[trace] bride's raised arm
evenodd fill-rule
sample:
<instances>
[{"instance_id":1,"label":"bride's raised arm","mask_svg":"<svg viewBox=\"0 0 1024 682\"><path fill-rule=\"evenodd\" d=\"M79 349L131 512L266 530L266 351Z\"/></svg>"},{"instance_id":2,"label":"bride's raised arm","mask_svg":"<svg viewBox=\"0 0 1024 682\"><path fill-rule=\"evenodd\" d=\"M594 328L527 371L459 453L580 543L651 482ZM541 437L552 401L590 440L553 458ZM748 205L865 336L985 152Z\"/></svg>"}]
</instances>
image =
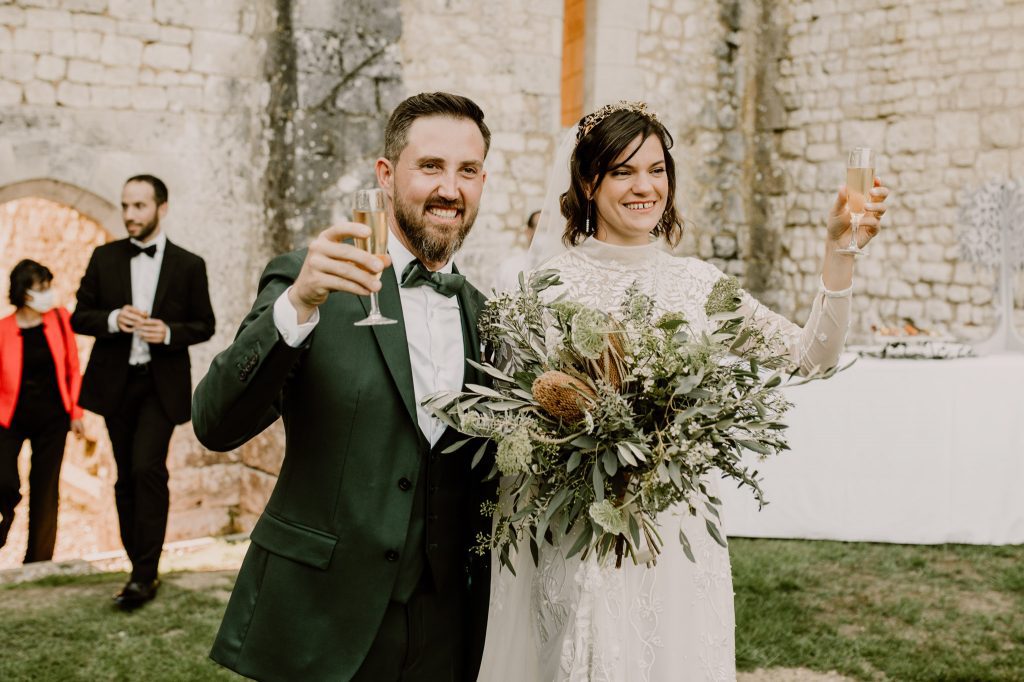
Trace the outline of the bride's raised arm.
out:
<instances>
[{"instance_id":1,"label":"bride's raised arm","mask_svg":"<svg viewBox=\"0 0 1024 682\"><path fill-rule=\"evenodd\" d=\"M767 308L746 292L741 292L740 313L772 343L776 352L787 355L802 374L831 369L837 362L843 348L850 321L853 285L852 281L854 256L836 251L850 242L850 221L845 187L838 193L829 215L820 289L815 297L810 315L805 325L801 327ZM875 177L875 188L871 191L873 202L865 205L866 212L860 224L861 229L857 236L858 245L863 247L878 233L880 220L885 211L884 202L890 191Z\"/></svg>"}]
</instances>

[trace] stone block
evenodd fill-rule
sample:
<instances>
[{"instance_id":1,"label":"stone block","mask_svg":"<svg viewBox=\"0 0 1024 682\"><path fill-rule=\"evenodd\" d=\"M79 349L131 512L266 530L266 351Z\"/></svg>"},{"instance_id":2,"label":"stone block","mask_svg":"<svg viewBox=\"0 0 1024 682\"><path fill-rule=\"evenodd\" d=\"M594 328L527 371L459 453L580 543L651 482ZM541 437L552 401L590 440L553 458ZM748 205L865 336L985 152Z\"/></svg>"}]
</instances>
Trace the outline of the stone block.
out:
<instances>
[{"instance_id":1,"label":"stone block","mask_svg":"<svg viewBox=\"0 0 1024 682\"><path fill-rule=\"evenodd\" d=\"M138 69L125 66L116 66L112 67L106 67L104 75L104 84L108 85L123 86L133 86L137 84L139 80L139 74Z\"/></svg>"},{"instance_id":2,"label":"stone block","mask_svg":"<svg viewBox=\"0 0 1024 682\"><path fill-rule=\"evenodd\" d=\"M34 80L34 75L36 59L35 55L24 53L5 53L0 55L0 81L4 80L11 81L15 83L27 83Z\"/></svg>"},{"instance_id":3,"label":"stone block","mask_svg":"<svg viewBox=\"0 0 1024 682\"><path fill-rule=\"evenodd\" d=\"M899 299L909 298L913 296L913 290L910 284L904 281L896 279L891 279L888 284L888 293L889 297Z\"/></svg>"},{"instance_id":4,"label":"stone block","mask_svg":"<svg viewBox=\"0 0 1024 682\"><path fill-rule=\"evenodd\" d=\"M105 79L105 70L104 66L98 63L77 59L73 59L68 63L67 72L67 76L68 80L76 83L97 84L103 83Z\"/></svg>"},{"instance_id":5,"label":"stone block","mask_svg":"<svg viewBox=\"0 0 1024 682\"><path fill-rule=\"evenodd\" d=\"M178 469L171 474L168 485L170 496L170 509L183 509L202 506L204 498L204 491L202 479L203 469L193 468L191 469Z\"/></svg>"},{"instance_id":6,"label":"stone block","mask_svg":"<svg viewBox=\"0 0 1024 682\"><path fill-rule=\"evenodd\" d=\"M33 81L25 85L24 91L26 103L33 105L37 105L50 106L56 104L56 92L52 83L40 81Z\"/></svg>"},{"instance_id":7,"label":"stone block","mask_svg":"<svg viewBox=\"0 0 1024 682\"><path fill-rule=\"evenodd\" d=\"M90 87L90 102L92 107L97 108L105 108L117 110L121 110L130 109L132 105L132 89L127 87L112 86L106 85L95 85Z\"/></svg>"},{"instance_id":8,"label":"stone block","mask_svg":"<svg viewBox=\"0 0 1024 682\"><path fill-rule=\"evenodd\" d=\"M242 472L244 468L241 464L224 464L201 468L202 478L202 492L204 500L215 500L218 506L237 506L240 501Z\"/></svg>"},{"instance_id":9,"label":"stone block","mask_svg":"<svg viewBox=\"0 0 1024 682\"><path fill-rule=\"evenodd\" d=\"M933 322L947 322L953 320L953 308L946 301L936 300L928 300L925 304L925 308L924 313L926 318Z\"/></svg>"},{"instance_id":10,"label":"stone block","mask_svg":"<svg viewBox=\"0 0 1024 682\"><path fill-rule=\"evenodd\" d=\"M190 50L186 47L178 45L151 44L146 46L143 52L142 59L143 64L154 68L178 71L188 71L191 60Z\"/></svg>"},{"instance_id":11,"label":"stone block","mask_svg":"<svg viewBox=\"0 0 1024 682\"><path fill-rule=\"evenodd\" d=\"M102 34L92 31L76 31L74 35L74 51L76 56L91 60L95 60L99 58L103 38Z\"/></svg>"},{"instance_id":12,"label":"stone block","mask_svg":"<svg viewBox=\"0 0 1024 682\"><path fill-rule=\"evenodd\" d=\"M112 17L119 19L124 19L132 21L139 21L152 19L154 15L153 4L153 0L108 0L109 4L107 14Z\"/></svg>"},{"instance_id":13,"label":"stone block","mask_svg":"<svg viewBox=\"0 0 1024 682\"><path fill-rule=\"evenodd\" d=\"M262 43L242 36L210 31L196 31L193 36L192 53L192 70L202 73L241 77L256 77L260 75L264 47Z\"/></svg>"},{"instance_id":14,"label":"stone block","mask_svg":"<svg viewBox=\"0 0 1024 682\"><path fill-rule=\"evenodd\" d=\"M244 511L257 514L262 513L277 481L276 477L254 469L245 469L241 475L241 494L239 506Z\"/></svg>"},{"instance_id":15,"label":"stone block","mask_svg":"<svg viewBox=\"0 0 1024 682\"><path fill-rule=\"evenodd\" d=\"M67 57L73 57L77 55L76 50L76 32L73 30L57 30L52 33L52 38L53 48L52 53L54 56ZM90 57L95 57L95 55L90 55Z\"/></svg>"},{"instance_id":16,"label":"stone block","mask_svg":"<svg viewBox=\"0 0 1024 682\"><path fill-rule=\"evenodd\" d=\"M114 33L116 28L116 24L115 20L108 17L88 14L75 14L72 18L73 26L75 30L79 30L96 31L104 35Z\"/></svg>"},{"instance_id":17,"label":"stone block","mask_svg":"<svg viewBox=\"0 0 1024 682\"><path fill-rule=\"evenodd\" d=\"M950 282L953 278L953 265L948 263L925 263L921 265L920 271L922 279L931 282Z\"/></svg>"},{"instance_id":18,"label":"stone block","mask_svg":"<svg viewBox=\"0 0 1024 682\"><path fill-rule=\"evenodd\" d=\"M57 102L63 106L76 107L88 107L90 103L90 95L88 86L67 81L62 81L57 88Z\"/></svg>"},{"instance_id":19,"label":"stone block","mask_svg":"<svg viewBox=\"0 0 1024 682\"><path fill-rule=\"evenodd\" d=\"M160 42L175 45L188 45L192 40L192 30L170 26L161 26Z\"/></svg>"},{"instance_id":20,"label":"stone block","mask_svg":"<svg viewBox=\"0 0 1024 682\"><path fill-rule=\"evenodd\" d=\"M194 86L173 86L167 88L168 108L171 112L194 111L201 110L203 105L203 92L202 88Z\"/></svg>"},{"instance_id":21,"label":"stone block","mask_svg":"<svg viewBox=\"0 0 1024 682\"><path fill-rule=\"evenodd\" d=\"M71 14L67 12L58 10L31 8L26 10L25 19L25 25L29 28L35 28L45 30L61 29L64 28L68 29L72 28Z\"/></svg>"},{"instance_id":22,"label":"stone block","mask_svg":"<svg viewBox=\"0 0 1024 682\"><path fill-rule=\"evenodd\" d=\"M901 318L906 318L916 322L920 322L924 314L924 306L923 302L915 300L899 300L897 307L897 315Z\"/></svg>"},{"instance_id":23,"label":"stone block","mask_svg":"<svg viewBox=\"0 0 1024 682\"><path fill-rule=\"evenodd\" d=\"M62 0L61 8L74 12L85 12L97 14L102 14L107 10L108 0Z\"/></svg>"},{"instance_id":24,"label":"stone block","mask_svg":"<svg viewBox=\"0 0 1024 682\"><path fill-rule=\"evenodd\" d=\"M147 22L119 21L117 27L117 32L120 36L139 39L145 43L151 43L159 40L161 31L161 26L154 22Z\"/></svg>"},{"instance_id":25,"label":"stone block","mask_svg":"<svg viewBox=\"0 0 1024 682\"><path fill-rule=\"evenodd\" d=\"M929 151L935 143L935 127L931 118L909 119L894 122L889 125L886 131L886 137L885 148L891 153L912 153Z\"/></svg>"},{"instance_id":26,"label":"stone block","mask_svg":"<svg viewBox=\"0 0 1024 682\"><path fill-rule=\"evenodd\" d=\"M154 15L157 21L163 24L194 27L234 33L239 30L242 11L248 4L247 0L219 0L215 3L204 0L155 0ZM374 11L365 13L371 15L379 13Z\"/></svg>"},{"instance_id":27,"label":"stone block","mask_svg":"<svg viewBox=\"0 0 1024 682\"><path fill-rule=\"evenodd\" d=\"M155 74L155 78L154 82L156 85L169 86L178 85L181 80L181 73L174 71L157 71Z\"/></svg>"},{"instance_id":28,"label":"stone block","mask_svg":"<svg viewBox=\"0 0 1024 682\"><path fill-rule=\"evenodd\" d=\"M965 286L954 284L948 287L946 294L947 299L955 303L960 303L967 302L970 298L970 290Z\"/></svg>"},{"instance_id":29,"label":"stone block","mask_svg":"<svg viewBox=\"0 0 1024 682\"><path fill-rule=\"evenodd\" d=\"M140 86L134 89L132 96L132 103L135 110L156 111L166 110L168 102L165 89L161 87L149 86Z\"/></svg>"},{"instance_id":30,"label":"stone block","mask_svg":"<svg viewBox=\"0 0 1024 682\"><path fill-rule=\"evenodd\" d=\"M221 535L232 532L233 526L229 507L202 507L180 510L172 510L168 517L167 542L179 540Z\"/></svg>"},{"instance_id":31,"label":"stone block","mask_svg":"<svg viewBox=\"0 0 1024 682\"><path fill-rule=\"evenodd\" d=\"M112 66L138 67L141 63L142 47L142 42L136 39L111 35L105 35L102 42L100 57L103 63Z\"/></svg>"},{"instance_id":32,"label":"stone block","mask_svg":"<svg viewBox=\"0 0 1024 682\"><path fill-rule=\"evenodd\" d=\"M63 78L66 72L67 64L65 59L48 55L42 55L37 60L35 66L35 74L40 80L47 81L55 81Z\"/></svg>"},{"instance_id":33,"label":"stone block","mask_svg":"<svg viewBox=\"0 0 1024 682\"><path fill-rule=\"evenodd\" d=\"M0 80L0 106L11 106L21 104L23 97L22 87L14 83ZM1 76L3 71L0 71Z\"/></svg>"},{"instance_id":34,"label":"stone block","mask_svg":"<svg viewBox=\"0 0 1024 682\"><path fill-rule=\"evenodd\" d=\"M50 31L46 30L27 28L19 28L14 30L14 51L19 52L37 54L45 54L50 53L52 44L52 36Z\"/></svg>"},{"instance_id":35,"label":"stone block","mask_svg":"<svg viewBox=\"0 0 1024 682\"><path fill-rule=\"evenodd\" d=\"M977 283L977 275L976 268L973 264L965 262L957 262L954 268L953 283L965 285L972 285Z\"/></svg>"},{"instance_id":36,"label":"stone block","mask_svg":"<svg viewBox=\"0 0 1024 682\"><path fill-rule=\"evenodd\" d=\"M976 305L981 305L990 303L993 299L993 292L990 286L975 286L971 288L971 302Z\"/></svg>"},{"instance_id":37,"label":"stone block","mask_svg":"<svg viewBox=\"0 0 1024 682\"><path fill-rule=\"evenodd\" d=\"M0 26L4 26L13 28L26 25L26 14L25 10L19 7L10 5L2 5L0 8Z\"/></svg>"},{"instance_id":38,"label":"stone block","mask_svg":"<svg viewBox=\"0 0 1024 682\"><path fill-rule=\"evenodd\" d=\"M1020 144L1021 134L1021 120L1018 112L1008 111L999 111L981 116L981 137L984 144L999 148L1014 148Z\"/></svg>"}]
</instances>

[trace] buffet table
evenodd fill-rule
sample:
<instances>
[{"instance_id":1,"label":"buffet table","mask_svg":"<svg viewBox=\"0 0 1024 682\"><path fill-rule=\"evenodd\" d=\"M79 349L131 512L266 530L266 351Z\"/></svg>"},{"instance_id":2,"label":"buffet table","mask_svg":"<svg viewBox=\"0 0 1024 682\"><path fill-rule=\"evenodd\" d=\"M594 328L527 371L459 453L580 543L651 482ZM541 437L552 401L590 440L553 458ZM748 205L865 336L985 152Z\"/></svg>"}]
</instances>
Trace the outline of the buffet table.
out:
<instances>
[{"instance_id":1,"label":"buffet table","mask_svg":"<svg viewBox=\"0 0 1024 682\"><path fill-rule=\"evenodd\" d=\"M932 544L937 543L1024 544L1024 354L950 360L901 360L861 358L854 366L826 381L785 389L795 405L787 417L791 451L760 464L752 455L749 461L761 471L768 504L760 512L748 491L722 486L723 518L728 535L736 536Z\"/></svg>"}]
</instances>

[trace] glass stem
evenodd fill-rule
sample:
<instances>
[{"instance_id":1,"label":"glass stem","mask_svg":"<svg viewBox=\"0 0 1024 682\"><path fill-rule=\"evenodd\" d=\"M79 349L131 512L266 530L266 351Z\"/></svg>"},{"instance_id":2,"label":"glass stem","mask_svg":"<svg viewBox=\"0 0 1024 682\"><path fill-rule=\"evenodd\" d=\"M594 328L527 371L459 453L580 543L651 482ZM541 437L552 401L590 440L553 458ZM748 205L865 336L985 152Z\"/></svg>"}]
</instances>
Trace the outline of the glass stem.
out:
<instances>
[{"instance_id":1,"label":"glass stem","mask_svg":"<svg viewBox=\"0 0 1024 682\"><path fill-rule=\"evenodd\" d=\"M859 249L857 238L862 214L858 213L851 213L851 240L848 248L855 251Z\"/></svg>"},{"instance_id":2,"label":"glass stem","mask_svg":"<svg viewBox=\"0 0 1024 682\"><path fill-rule=\"evenodd\" d=\"M379 317L382 315L379 308L378 299L378 292L371 292L370 296L371 310L369 314L370 317Z\"/></svg>"}]
</instances>

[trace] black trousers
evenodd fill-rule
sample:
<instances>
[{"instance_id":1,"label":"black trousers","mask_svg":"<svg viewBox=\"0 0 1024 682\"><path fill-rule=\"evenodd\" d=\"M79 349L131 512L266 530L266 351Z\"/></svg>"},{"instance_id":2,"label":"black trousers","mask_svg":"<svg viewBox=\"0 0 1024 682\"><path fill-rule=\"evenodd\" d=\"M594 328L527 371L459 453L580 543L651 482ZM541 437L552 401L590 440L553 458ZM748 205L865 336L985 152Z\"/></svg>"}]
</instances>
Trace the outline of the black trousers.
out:
<instances>
[{"instance_id":1,"label":"black trousers","mask_svg":"<svg viewBox=\"0 0 1024 682\"><path fill-rule=\"evenodd\" d=\"M351 682L469 682L465 673L466 622L465 597L461 594L437 593L429 580L424 578L406 603L390 602L376 637L362 665Z\"/></svg>"},{"instance_id":2,"label":"black trousers","mask_svg":"<svg viewBox=\"0 0 1024 682\"><path fill-rule=\"evenodd\" d=\"M0 547L4 546L13 521L15 508L21 500L18 456L25 440L29 441L31 449L31 461L29 479L29 508L28 541L24 563L52 560L56 537L59 490L59 478L70 420L66 414L61 418L38 424L21 424L16 420L8 430L0 426L0 523Z\"/></svg>"},{"instance_id":3,"label":"black trousers","mask_svg":"<svg viewBox=\"0 0 1024 682\"><path fill-rule=\"evenodd\" d=\"M161 405L147 366L140 369L131 368L122 404L115 414L105 416L105 420L113 451L118 475L114 490L122 543L132 564L131 579L146 582L157 578L159 560L166 532L169 503L167 456L169 441L175 426Z\"/></svg>"}]
</instances>

